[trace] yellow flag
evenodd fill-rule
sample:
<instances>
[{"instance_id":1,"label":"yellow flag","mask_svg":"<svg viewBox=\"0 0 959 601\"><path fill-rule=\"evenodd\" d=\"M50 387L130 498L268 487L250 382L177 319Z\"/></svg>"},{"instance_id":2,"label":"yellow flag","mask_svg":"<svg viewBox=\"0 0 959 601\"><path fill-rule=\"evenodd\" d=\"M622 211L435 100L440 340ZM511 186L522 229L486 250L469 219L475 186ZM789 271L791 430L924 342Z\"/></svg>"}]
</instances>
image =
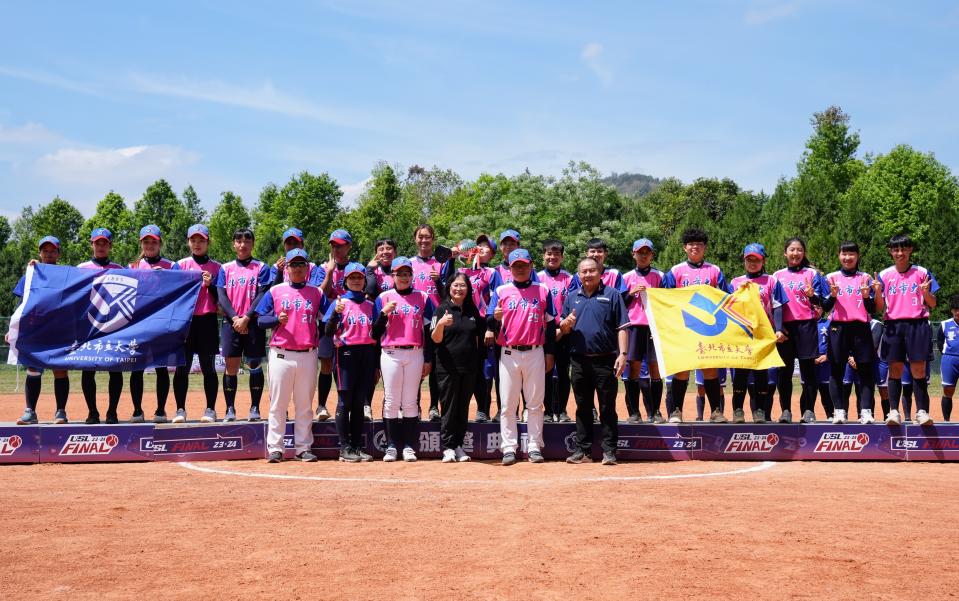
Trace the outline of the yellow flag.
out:
<instances>
[{"instance_id":1,"label":"yellow flag","mask_svg":"<svg viewBox=\"0 0 959 601\"><path fill-rule=\"evenodd\" d=\"M695 369L712 368L730 368L763 369L784 365L776 348L775 334L762 305L757 286L749 281L730 294L710 286L700 285L677 289L648 289L643 295L661 374L666 375Z\"/></svg>"}]
</instances>

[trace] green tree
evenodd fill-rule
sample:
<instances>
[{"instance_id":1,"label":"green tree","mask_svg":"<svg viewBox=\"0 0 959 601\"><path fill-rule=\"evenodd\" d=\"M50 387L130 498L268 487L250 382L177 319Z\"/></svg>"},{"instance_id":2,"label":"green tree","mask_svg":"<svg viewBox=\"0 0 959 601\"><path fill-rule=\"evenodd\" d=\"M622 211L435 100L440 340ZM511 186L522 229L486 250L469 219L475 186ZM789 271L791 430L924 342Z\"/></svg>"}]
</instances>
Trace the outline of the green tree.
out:
<instances>
[{"instance_id":1,"label":"green tree","mask_svg":"<svg viewBox=\"0 0 959 601\"><path fill-rule=\"evenodd\" d=\"M258 239L257 254L266 260L282 253L282 232L291 227L296 227L303 231L306 248L313 258L325 259L328 253L328 236L336 227L341 214L340 201L343 194L335 180L325 172L317 176L305 171L294 176L281 189L269 183L261 193L253 214Z\"/></svg>"},{"instance_id":2,"label":"green tree","mask_svg":"<svg viewBox=\"0 0 959 601\"><path fill-rule=\"evenodd\" d=\"M10 239L13 232L12 228L8 219L4 216L0 216L0 248L5 247L7 243Z\"/></svg>"},{"instance_id":3,"label":"green tree","mask_svg":"<svg viewBox=\"0 0 959 601\"><path fill-rule=\"evenodd\" d=\"M240 197L229 191L224 191L221 195L221 199L211 215L209 224L210 234L210 246L209 255L220 262L227 262L236 257L232 246L233 232L237 229L251 226L250 216Z\"/></svg>"},{"instance_id":4,"label":"green tree","mask_svg":"<svg viewBox=\"0 0 959 601\"><path fill-rule=\"evenodd\" d=\"M189 227L192 216L188 214L187 208L179 200L169 183L161 178L149 186L142 196L134 205L133 211L134 227L139 228L149 224L155 224L160 227L163 237L162 255L175 259L188 255L189 251L185 236L185 228Z\"/></svg>"},{"instance_id":5,"label":"green tree","mask_svg":"<svg viewBox=\"0 0 959 601\"><path fill-rule=\"evenodd\" d=\"M408 255L415 251L411 233L420 222L422 213L416 196L404 197L402 187L396 175L396 168L382 162L374 167L369 180L355 207L343 215L342 223L353 237L354 254L366 261L374 254L373 242L381 238L392 238L398 243L398 254Z\"/></svg>"},{"instance_id":6,"label":"green tree","mask_svg":"<svg viewBox=\"0 0 959 601\"><path fill-rule=\"evenodd\" d=\"M85 221L81 228L79 238L77 242L77 254L82 257L91 257L91 249L89 239L92 230L99 227L103 227L109 229L113 235L113 247L110 258L119 263L124 264L132 261L139 252L138 239L138 227L134 227L134 217L122 196L111 190L97 205L93 216Z\"/></svg>"},{"instance_id":7,"label":"green tree","mask_svg":"<svg viewBox=\"0 0 959 601\"><path fill-rule=\"evenodd\" d=\"M33 216L33 234L32 246L35 246L41 237L51 235L57 237L61 242L61 262L67 264L75 263L83 259L87 253L79 253L77 244L84 221L82 214L70 203L57 197L47 205L41 206Z\"/></svg>"}]
</instances>

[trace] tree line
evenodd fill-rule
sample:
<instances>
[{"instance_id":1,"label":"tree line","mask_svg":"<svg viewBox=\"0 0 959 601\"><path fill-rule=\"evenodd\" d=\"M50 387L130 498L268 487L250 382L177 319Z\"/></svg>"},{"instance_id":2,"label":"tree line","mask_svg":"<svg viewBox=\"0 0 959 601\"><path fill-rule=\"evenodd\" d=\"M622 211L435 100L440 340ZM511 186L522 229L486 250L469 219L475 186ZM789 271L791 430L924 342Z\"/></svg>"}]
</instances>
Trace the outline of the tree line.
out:
<instances>
[{"instance_id":1,"label":"tree line","mask_svg":"<svg viewBox=\"0 0 959 601\"><path fill-rule=\"evenodd\" d=\"M469 182L450 169L377 163L356 206L344 207L338 182L327 173L300 172L283 185L266 184L252 208L233 192L224 191L209 216L190 185L179 196L164 179L156 181L131 208L123 197L111 191L97 204L94 215L87 219L65 199L57 198L35 210L28 205L12 223L0 216L0 285L11 291L43 235L56 235L63 243L61 263L75 264L89 257L89 232L95 227L108 227L114 234L113 259L123 264L138 256L138 228L155 222L164 233L163 255L175 259L188 255L185 232L192 223L208 223L211 233L210 255L219 261L232 258L231 234L238 227L252 227L256 234L255 257L272 262L282 253L282 232L290 226L302 229L312 258L326 260L328 234L339 226L352 233L354 258L365 261L372 257L376 239L395 238L403 255L416 252L411 235L417 223L432 223L439 243L452 245L483 232L495 235L507 228L518 230L535 257L543 240L557 238L567 245L565 266L572 270L590 238L605 238L610 248L609 264L626 269L632 267L631 242L640 237L652 238L658 250L655 264L663 270L684 258L679 237L686 227L700 227L710 235L707 257L730 277L743 273L741 250L747 242L761 242L767 247L769 272L784 266L783 242L797 234L807 241L809 259L824 273L838 268L838 244L843 240L856 240L863 250L861 269L873 273L892 264L884 245L894 233L907 233L917 242L916 261L932 270L941 285L940 302L959 291L959 261L950 255L959 227L959 180L932 155L901 144L884 154L858 156L860 135L850 128L850 117L834 105L811 116L812 133L800 155L794 177L781 177L773 193L746 191L730 178L700 178L691 183L617 173L605 178L587 162L570 163L559 178L526 172L516 175L484 174ZM17 305L12 295L1 295L0 314L9 315ZM949 302L941 302L935 316L945 318Z\"/></svg>"}]
</instances>

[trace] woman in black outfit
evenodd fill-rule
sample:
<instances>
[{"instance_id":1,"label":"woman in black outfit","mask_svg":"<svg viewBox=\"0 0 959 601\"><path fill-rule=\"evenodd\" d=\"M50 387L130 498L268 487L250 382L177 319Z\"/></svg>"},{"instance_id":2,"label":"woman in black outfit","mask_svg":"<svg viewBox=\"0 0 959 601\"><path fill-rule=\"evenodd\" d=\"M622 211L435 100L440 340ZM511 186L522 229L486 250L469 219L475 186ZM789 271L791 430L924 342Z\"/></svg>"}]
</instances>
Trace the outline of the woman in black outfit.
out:
<instances>
[{"instance_id":1,"label":"woman in black outfit","mask_svg":"<svg viewBox=\"0 0 959 601\"><path fill-rule=\"evenodd\" d=\"M467 426L469 405L482 356L486 355L483 340L486 329L486 321L480 314L473 300L473 290L467 274L457 273L446 288L446 297L434 314L432 325L432 339L435 344L435 366L442 413L441 434L444 463L471 460L462 447Z\"/></svg>"}]
</instances>

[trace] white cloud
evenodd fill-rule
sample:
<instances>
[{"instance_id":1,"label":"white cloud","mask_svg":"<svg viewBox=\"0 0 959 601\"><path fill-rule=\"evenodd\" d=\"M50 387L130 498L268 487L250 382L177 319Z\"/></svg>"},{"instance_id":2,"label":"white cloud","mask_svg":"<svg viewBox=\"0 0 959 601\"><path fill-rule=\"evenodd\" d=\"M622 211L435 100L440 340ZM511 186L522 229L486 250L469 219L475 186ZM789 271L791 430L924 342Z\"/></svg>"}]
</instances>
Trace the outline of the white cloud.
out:
<instances>
[{"instance_id":1,"label":"white cloud","mask_svg":"<svg viewBox=\"0 0 959 601\"><path fill-rule=\"evenodd\" d=\"M107 149L63 148L42 156L34 164L34 169L39 175L61 183L89 185L108 182L112 185L117 185L122 182L143 181L169 176L171 171L194 162L198 159L196 154L176 146L160 145L144 145Z\"/></svg>"},{"instance_id":2,"label":"white cloud","mask_svg":"<svg viewBox=\"0 0 959 601\"><path fill-rule=\"evenodd\" d=\"M612 69L608 65L604 56L604 46L597 42L592 42L585 45L581 51L580 58L583 62L594 74L604 86L608 86L612 83L613 77Z\"/></svg>"},{"instance_id":3,"label":"white cloud","mask_svg":"<svg viewBox=\"0 0 959 601\"><path fill-rule=\"evenodd\" d=\"M22 69L0 65L0 76L5 76L30 82L59 88L72 91L97 96L102 96L101 92L91 86L57 75L39 71Z\"/></svg>"},{"instance_id":4,"label":"white cloud","mask_svg":"<svg viewBox=\"0 0 959 601\"><path fill-rule=\"evenodd\" d=\"M62 140L62 136L48 129L41 124L29 122L23 125L11 127L6 127L0 124L0 145L31 145L48 144Z\"/></svg>"},{"instance_id":5,"label":"white cloud","mask_svg":"<svg viewBox=\"0 0 959 601\"><path fill-rule=\"evenodd\" d=\"M753 26L759 26L777 20L789 17L797 13L800 7L800 2L776 3L772 4L764 2L756 5L746 11L744 15L744 20L746 24Z\"/></svg>"},{"instance_id":6,"label":"white cloud","mask_svg":"<svg viewBox=\"0 0 959 601\"><path fill-rule=\"evenodd\" d=\"M341 204L345 207L351 208L356 206L360 196L365 190L372 178L367 178L359 182L351 184L340 185L340 188L343 193Z\"/></svg>"}]
</instances>

